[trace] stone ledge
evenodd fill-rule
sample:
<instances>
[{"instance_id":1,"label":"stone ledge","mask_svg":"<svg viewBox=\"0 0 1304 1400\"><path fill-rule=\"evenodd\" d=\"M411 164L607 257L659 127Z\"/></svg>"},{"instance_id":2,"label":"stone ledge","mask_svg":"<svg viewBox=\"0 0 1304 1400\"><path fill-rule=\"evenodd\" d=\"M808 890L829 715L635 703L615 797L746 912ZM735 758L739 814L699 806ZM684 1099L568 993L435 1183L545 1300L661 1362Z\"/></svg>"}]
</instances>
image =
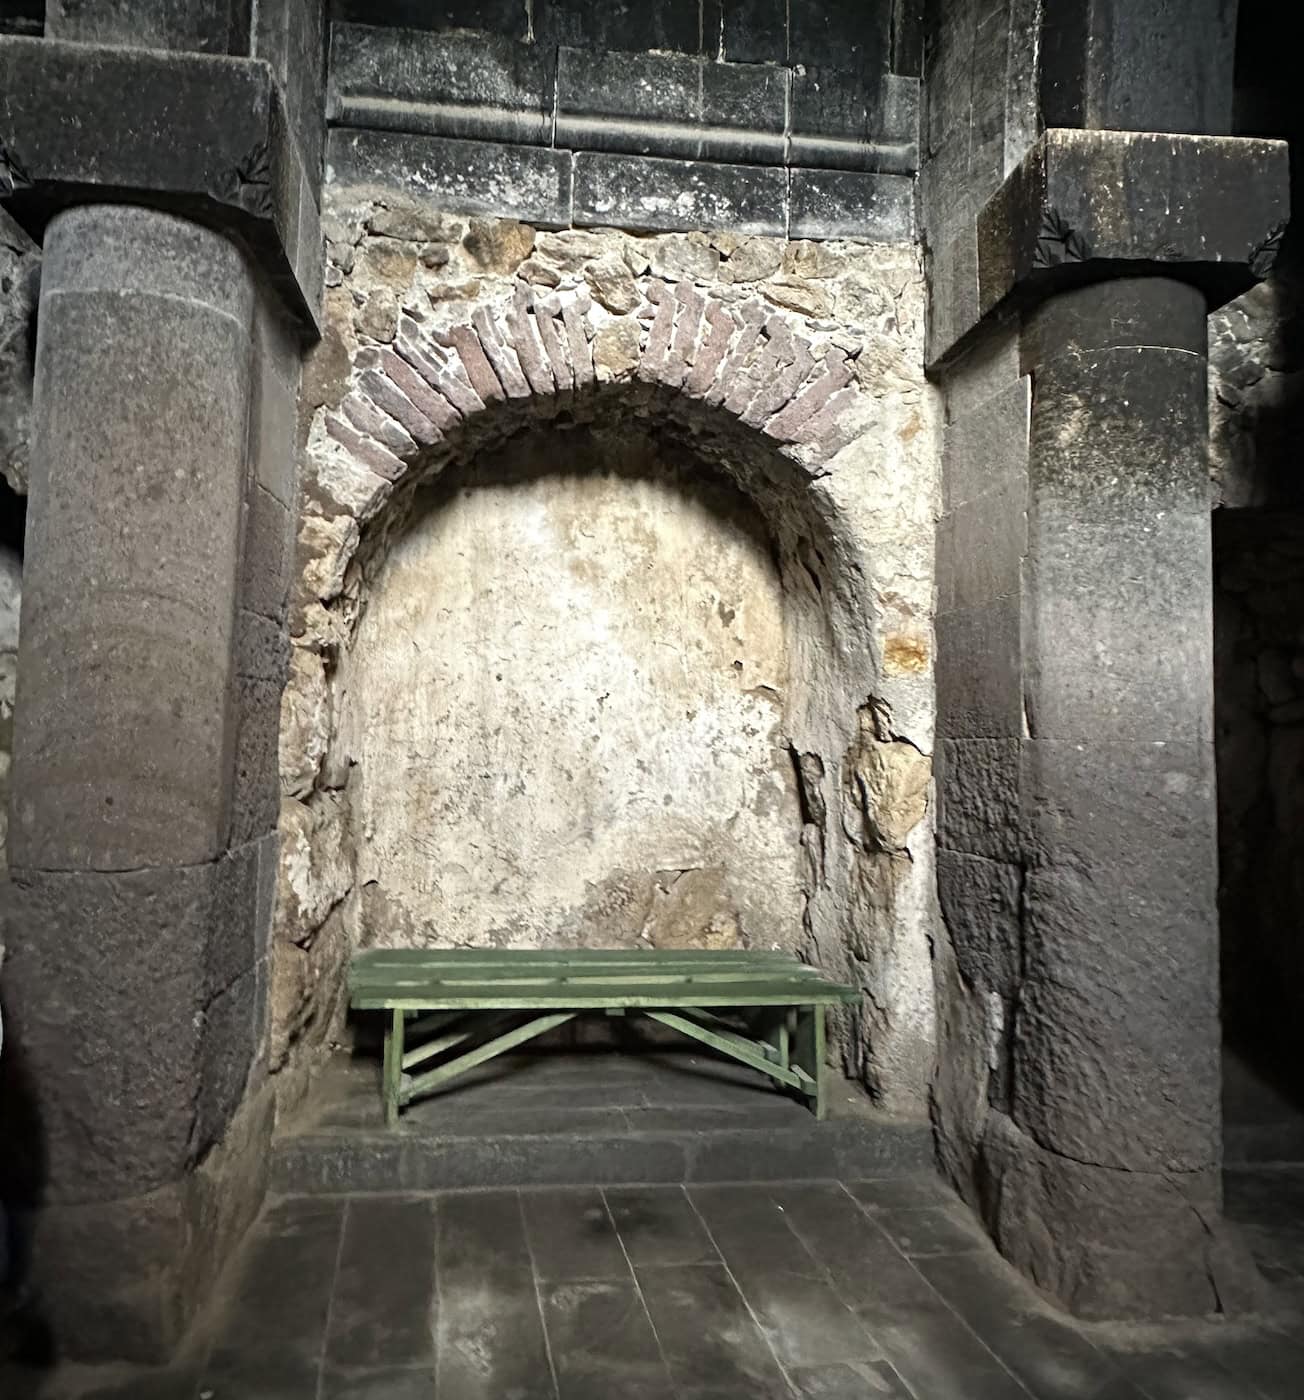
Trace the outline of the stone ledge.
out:
<instances>
[{"instance_id":1,"label":"stone ledge","mask_svg":"<svg viewBox=\"0 0 1304 1400\"><path fill-rule=\"evenodd\" d=\"M943 248L934 249L928 363L935 367L955 354L982 320L1004 303L1035 301L1072 286L1116 276L1156 273L1198 285L1215 306L1240 294L1268 272L1289 213L1288 149L1284 142L1257 139L1050 128L961 235Z\"/></svg>"},{"instance_id":2,"label":"stone ledge","mask_svg":"<svg viewBox=\"0 0 1304 1400\"><path fill-rule=\"evenodd\" d=\"M919 79L884 73L866 87L863 78L834 68L785 67L782 63L730 62L693 53L596 51L587 47L553 47L497 35L439 32L336 22L332 30L327 116L332 125L525 145L557 150L598 151L677 159L915 175L919 157Z\"/></svg>"},{"instance_id":3,"label":"stone ledge","mask_svg":"<svg viewBox=\"0 0 1304 1400\"><path fill-rule=\"evenodd\" d=\"M313 187L296 145L282 95L269 66L258 60L137 50L0 35L0 201L35 238L59 209L86 202L134 202L165 209L226 232L249 248L307 335L316 337L322 270L319 212Z\"/></svg>"}]
</instances>

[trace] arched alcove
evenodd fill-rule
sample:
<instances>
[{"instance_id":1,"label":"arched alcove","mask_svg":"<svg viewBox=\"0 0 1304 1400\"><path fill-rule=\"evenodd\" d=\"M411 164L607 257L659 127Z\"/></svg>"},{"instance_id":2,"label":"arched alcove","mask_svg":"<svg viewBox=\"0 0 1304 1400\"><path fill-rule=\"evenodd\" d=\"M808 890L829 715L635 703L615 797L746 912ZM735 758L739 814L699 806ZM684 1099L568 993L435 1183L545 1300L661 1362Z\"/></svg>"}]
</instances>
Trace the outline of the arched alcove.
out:
<instances>
[{"instance_id":1,"label":"arched alcove","mask_svg":"<svg viewBox=\"0 0 1304 1400\"><path fill-rule=\"evenodd\" d=\"M802 812L787 735L790 674L783 579L766 521L736 485L705 467L685 446L629 429L592 425L563 432L535 430L416 491L367 590L354 642L338 674L341 740L356 770L351 780L364 936L382 944L489 946L800 946L803 937Z\"/></svg>"},{"instance_id":2,"label":"arched alcove","mask_svg":"<svg viewBox=\"0 0 1304 1400\"><path fill-rule=\"evenodd\" d=\"M932 889L926 821L931 762L893 716L932 713L926 602L914 613L907 533L918 499L875 501L864 488L919 430L917 409L892 421L859 382L855 339L750 301L650 279L633 313L608 313L579 288L542 293L517 281L508 300L424 314L409 304L391 342L356 346L345 392L315 416L309 443L311 509L300 537L304 568L281 752L294 797L282 819L282 947L290 1028L279 1054L340 1015L347 952L358 946L741 946L786 948L867 990L833 1030L845 1065L895 1107L920 1107L932 1066L931 974L927 945ZM273 1063L278 1059L274 960Z\"/></svg>"}]
</instances>

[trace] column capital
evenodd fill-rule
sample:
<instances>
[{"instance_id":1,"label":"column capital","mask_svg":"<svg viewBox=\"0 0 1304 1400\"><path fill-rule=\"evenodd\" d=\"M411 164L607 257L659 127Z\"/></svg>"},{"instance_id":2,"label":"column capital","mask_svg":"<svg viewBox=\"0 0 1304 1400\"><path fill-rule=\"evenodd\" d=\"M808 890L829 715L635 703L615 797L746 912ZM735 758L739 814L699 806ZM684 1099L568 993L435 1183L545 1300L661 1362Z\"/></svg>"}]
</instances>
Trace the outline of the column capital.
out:
<instances>
[{"instance_id":1,"label":"column capital","mask_svg":"<svg viewBox=\"0 0 1304 1400\"><path fill-rule=\"evenodd\" d=\"M1289 215L1289 154L1286 142L1251 138L1052 128L1046 130L959 236L944 250L934 249L935 267L948 275L933 280L928 355L930 366L940 365L960 347L984 318L1008 306L1022 307L1073 286L1115 277L1158 274L1200 286L1212 307L1231 299L1268 274Z\"/></svg>"},{"instance_id":2,"label":"column capital","mask_svg":"<svg viewBox=\"0 0 1304 1400\"><path fill-rule=\"evenodd\" d=\"M80 203L130 202L177 213L230 235L250 251L309 339L316 339L322 275L320 217L316 196L270 65L258 59L146 50L0 35L0 204L35 238L58 210Z\"/></svg>"}]
</instances>

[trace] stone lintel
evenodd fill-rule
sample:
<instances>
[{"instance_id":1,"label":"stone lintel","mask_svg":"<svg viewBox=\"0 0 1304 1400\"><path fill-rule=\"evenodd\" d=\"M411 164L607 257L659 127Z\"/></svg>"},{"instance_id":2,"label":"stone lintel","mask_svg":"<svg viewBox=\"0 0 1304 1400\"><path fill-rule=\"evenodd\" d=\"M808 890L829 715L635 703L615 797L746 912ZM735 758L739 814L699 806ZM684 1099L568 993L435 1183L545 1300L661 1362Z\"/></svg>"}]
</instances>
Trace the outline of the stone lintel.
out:
<instances>
[{"instance_id":1,"label":"stone lintel","mask_svg":"<svg viewBox=\"0 0 1304 1400\"><path fill-rule=\"evenodd\" d=\"M1063 290L1089 282L1156 273L1199 286L1212 307L1231 299L1268 274L1289 215L1289 161L1287 143L1261 139L1056 128L1048 129L978 214L975 227L958 241L977 248L966 257L962 246L944 250L951 276L934 280L934 294L950 303L950 315L933 315L928 356L931 368L940 366L968 341L980 322L999 308L1034 303ZM961 276L966 285L948 285Z\"/></svg>"},{"instance_id":2,"label":"stone lintel","mask_svg":"<svg viewBox=\"0 0 1304 1400\"><path fill-rule=\"evenodd\" d=\"M0 36L0 203L36 239L58 210L82 203L128 202L160 208L218 229L242 243L255 258L309 339L316 339L322 269L319 209L313 180L305 168L271 67L260 60Z\"/></svg>"}]
</instances>

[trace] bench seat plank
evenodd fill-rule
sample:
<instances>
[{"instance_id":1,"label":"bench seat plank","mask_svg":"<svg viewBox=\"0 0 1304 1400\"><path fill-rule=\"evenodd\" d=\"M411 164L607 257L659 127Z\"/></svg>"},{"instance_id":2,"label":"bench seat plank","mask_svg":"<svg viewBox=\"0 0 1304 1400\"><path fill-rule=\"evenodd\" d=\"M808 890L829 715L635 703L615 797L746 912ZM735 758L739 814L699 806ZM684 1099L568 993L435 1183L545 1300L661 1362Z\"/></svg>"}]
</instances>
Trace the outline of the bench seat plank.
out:
<instances>
[{"instance_id":1,"label":"bench seat plank","mask_svg":"<svg viewBox=\"0 0 1304 1400\"><path fill-rule=\"evenodd\" d=\"M353 956L348 974L353 1009L388 1011L384 1089L388 1119L396 1122L401 1106L482 1062L586 1011L639 1012L733 1056L810 1098L818 1114L823 1114L824 1011L830 1005L857 1001L859 992L786 953L769 950L651 950L368 949ZM749 1009L764 1011L763 1039L752 1039L708 1011ZM463 1049L506 1013L528 1015L529 1021L471 1049ZM456 1048L461 1054L417 1076L406 1072ZM471 1020L447 1021L447 1013L487 1013L479 1027ZM405 1040L429 1027L438 1034L406 1050Z\"/></svg>"}]
</instances>

